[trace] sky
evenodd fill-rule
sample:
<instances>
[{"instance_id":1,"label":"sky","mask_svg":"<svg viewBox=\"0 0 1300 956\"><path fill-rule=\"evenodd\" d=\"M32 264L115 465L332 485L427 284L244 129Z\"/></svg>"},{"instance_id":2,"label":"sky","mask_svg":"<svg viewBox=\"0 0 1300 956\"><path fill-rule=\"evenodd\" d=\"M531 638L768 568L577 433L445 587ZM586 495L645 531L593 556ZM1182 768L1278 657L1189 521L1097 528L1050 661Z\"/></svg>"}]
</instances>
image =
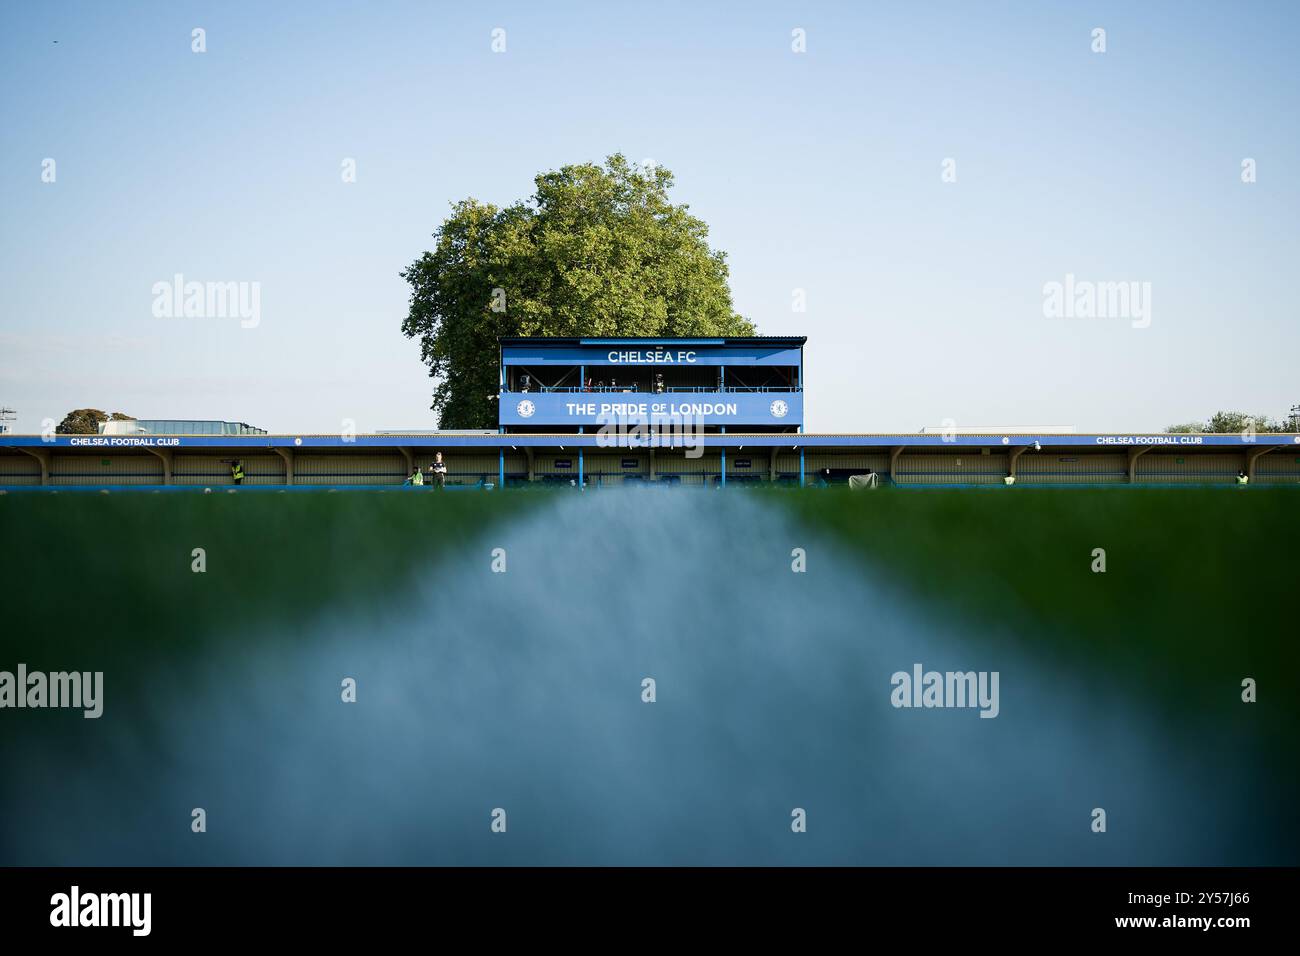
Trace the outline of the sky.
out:
<instances>
[{"instance_id":1,"label":"sky","mask_svg":"<svg viewBox=\"0 0 1300 956\"><path fill-rule=\"evenodd\" d=\"M765 334L806 334L806 431L908 432L926 425L1073 425L1084 431L1147 432L1230 408L1280 418L1300 399L1300 310L1297 306L1300 4L1260 2L562 3L47 3L0 6L0 405L17 410L16 432L35 432L73 408L94 407L144 418L227 419L290 434L435 427L430 382L416 342L401 335L409 289L398 273L428 248L451 203L467 197L503 204L530 196L536 173L620 153L674 172L673 198L709 224L709 244L726 252L735 308ZM257 318L161 316L156 284L189 281L258 284ZM1054 314L1048 289L1070 277L1073 298L1103 283L1133 283L1134 298L1116 315Z\"/></svg>"}]
</instances>

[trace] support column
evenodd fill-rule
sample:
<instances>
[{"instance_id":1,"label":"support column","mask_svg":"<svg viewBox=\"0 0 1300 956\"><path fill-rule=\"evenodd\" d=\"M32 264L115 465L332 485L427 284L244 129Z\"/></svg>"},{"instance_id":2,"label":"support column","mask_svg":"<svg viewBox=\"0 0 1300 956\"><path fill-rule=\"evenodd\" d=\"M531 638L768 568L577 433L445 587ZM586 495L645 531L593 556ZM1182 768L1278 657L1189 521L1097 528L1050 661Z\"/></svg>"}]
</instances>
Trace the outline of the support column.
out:
<instances>
[{"instance_id":1,"label":"support column","mask_svg":"<svg viewBox=\"0 0 1300 956\"><path fill-rule=\"evenodd\" d=\"M898 460L906 446L896 446L890 450L889 469L889 476L891 483L898 484L897 477L897 464Z\"/></svg>"},{"instance_id":2,"label":"support column","mask_svg":"<svg viewBox=\"0 0 1300 956\"><path fill-rule=\"evenodd\" d=\"M801 446L799 449L799 484L801 488L805 487L806 482L805 467L805 449Z\"/></svg>"},{"instance_id":3,"label":"support column","mask_svg":"<svg viewBox=\"0 0 1300 956\"><path fill-rule=\"evenodd\" d=\"M1256 474L1256 461L1265 454L1273 450L1276 446L1270 445L1247 452L1247 466L1245 470L1250 482L1254 483Z\"/></svg>"},{"instance_id":4,"label":"support column","mask_svg":"<svg viewBox=\"0 0 1300 956\"><path fill-rule=\"evenodd\" d=\"M1018 458L1028 449L1028 446L1021 446L1010 451L1008 458L1008 477L1016 478L1016 466Z\"/></svg>"},{"instance_id":5,"label":"support column","mask_svg":"<svg viewBox=\"0 0 1300 956\"><path fill-rule=\"evenodd\" d=\"M22 447L18 447L17 450L25 453L36 459L40 465L41 485L46 486L50 484L50 471L51 453L47 450L43 449L39 450Z\"/></svg>"},{"instance_id":6,"label":"support column","mask_svg":"<svg viewBox=\"0 0 1300 956\"><path fill-rule=\"evenodd\" d=\"M163 466L164 475L162 484L166 486L172 484L173 474L173 453L171 449L159 449L150 447L146 449L161 459Z\"/></svg>"},{"instance_id":7,"label":"support column","mask_svg":"<svg viewBox=\"0 0 1300 956\"><path fill-rule=\"evenodd\" d=\"M295 484L294 460L294 452L290 449L277 448L272 449L283 459L285 466L285 486L291 486ZM401 449L407 459L407 471L405 477L413 471L413 467L411 455L408 449Z\"/></svg>"},{"instance_id":8,"label":"support column","mask_svg":"<svg viewBox=\"0 0 1300 956\"><path fill-rule=\"evenodd\" d=\"M649 448L649 481L653 482L657 480L656 465L656 451L654 447Z\"/></svg>"},{"instance_id":9,"label":"support column","mask_svg":"<svg viewBox=\"0 0 1300 956\"><path fill-rule=\"evenodd\" d=\"M499 451L498 488L504 488L505 484L504 453L504 446L500 446Z\"/></svg>"},{"instance_id":10,"label":"support column","mask_svg":"<svg viewBox=\"0 0 1300 956\"><path fill-rule=\"evenodd\" d=\"M769 461L769 483L774 484L777 479L777 475L776 462L778 449L775 446L771 449Z\"/></svg>"},{"instance_id":11,"label":"support column","mask_svg":"<svg viewBox=\"0 0 1300 956\"><path fill-rule=\"evenodd\" d=\"M530 483L535 481L535 455L532 446L525 446L524 450L527 462L527 479Z\"/></svg>"},{"instance_id":12,"label":"support column","mask_svg":"<svg viewBox=\"0 0 1300 956\"><path fill-rule=\"evenodd\" d=\"M1128 449L1128 463L1127 467L1128 483L1135 483L1136 479L1136 463L1137 459L1150 450L1150 447Z\"/></svg>"},{"instance_id":13,"label":"support column","mask_svg":"<svg viewBox=\"0 0 1300 956\"><path fill-rule=\"evenodd\" d=\"M584 460L583 449L579 447L579 455L578 460L579 464L578 475L578 486L580 490L585 487L584 478Z\"/></svg>"},{"instance_id":14,"label":"support column","mask_svg":"<svg viewBox=\"0 0 1300 956\"><path fill-rule=\"evenodd\" d=\"M726 481L726 450L725 445L720 445L721 464L720 475L720 486L725 489ZM720 433L725 435L725 426L721 426Z\"/></svg>"}]
</instances>

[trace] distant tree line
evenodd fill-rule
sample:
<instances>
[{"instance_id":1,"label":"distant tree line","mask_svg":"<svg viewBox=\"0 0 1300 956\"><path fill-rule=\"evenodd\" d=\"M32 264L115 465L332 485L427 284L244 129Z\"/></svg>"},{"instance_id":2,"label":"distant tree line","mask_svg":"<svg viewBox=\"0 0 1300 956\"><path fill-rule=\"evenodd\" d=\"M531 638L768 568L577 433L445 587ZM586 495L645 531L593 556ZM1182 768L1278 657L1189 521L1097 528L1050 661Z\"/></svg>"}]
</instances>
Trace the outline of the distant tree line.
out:
<instances>
[{"instance_id":1,"label":"distant tree line","mask_svg":"<svg viewBox=\"0 0 1300 956\"><path fill-rule=\"evenodd\" d=\"M70 411L55 429L56 434L79 435L98 434L100 424L110 421L135 421L135 417L120 412L106 413L102 410L91 408L83 408Z\"/></svg>"},{"instance_id":2,"label":"distant tree line","mask_svg":"<svg viewBox=\"0 0 1300 956\"><path fill-rule=\"evenodd\" d=\"M1242 433L1252 428L1257 433L1270 433L1289 432L1295 430L1295 418L1275 420L1266 415L1253 415L1232 411L1218 411L1206 422L1193 422L1169 426L1165 429L1165 433L1194 433L1221 434Z\"/></svg>"}]
</instances>

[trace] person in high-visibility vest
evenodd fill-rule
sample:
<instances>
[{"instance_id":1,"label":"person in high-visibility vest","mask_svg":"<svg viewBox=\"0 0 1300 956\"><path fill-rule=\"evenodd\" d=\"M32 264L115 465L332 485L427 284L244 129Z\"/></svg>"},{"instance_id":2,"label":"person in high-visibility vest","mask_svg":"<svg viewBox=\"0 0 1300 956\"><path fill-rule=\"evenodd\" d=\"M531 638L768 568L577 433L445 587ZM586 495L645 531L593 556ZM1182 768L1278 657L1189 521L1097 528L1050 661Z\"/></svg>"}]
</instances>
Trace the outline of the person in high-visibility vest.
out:
<instances>
[{"instance_id":1,"label":"person in high-visibility vest","mask_svg":"<svg viewBox=\"0 0 1300 956\"><path fill-rule=\"evenodd\" d=\"M1008 475L1003 478L1004 485L1009 486L1014 485L1016 478L1014 475Z\"/></svg>"},{"instance_id":2,"label":"person in high-visibility vest","mask_svg":"<svg viewBox=\"0 0 1300 956\"><path fill-rule=\"evenodd\" d=\"M1247 485L1249 481L1249 476L1243 471L1239 471L1236 481L1239 486Z\"/></svg>"},{"instance_id":3,"label":"person in high-visibility vest","mask_svg":"<svg viewBox=\"0 0 1300 956\"><path fill-rule=\"evenodd\" d=\"M413 470L413 474L406 479L406 484L416 486L424 486L424 480L423 473L417 465Z\"/></svg>"},{"instance_id":4,"label":"person in high-visibility vest","mask_svg":"<svg viewBox=\"0 0 1300 956\"><path fill-rule=\"evenodd\" d=\"M231 475L233 483L237 485L242 483L244 477L244 473L241 461L236 460L231 463Z\"/></svg>"}]
</instances>

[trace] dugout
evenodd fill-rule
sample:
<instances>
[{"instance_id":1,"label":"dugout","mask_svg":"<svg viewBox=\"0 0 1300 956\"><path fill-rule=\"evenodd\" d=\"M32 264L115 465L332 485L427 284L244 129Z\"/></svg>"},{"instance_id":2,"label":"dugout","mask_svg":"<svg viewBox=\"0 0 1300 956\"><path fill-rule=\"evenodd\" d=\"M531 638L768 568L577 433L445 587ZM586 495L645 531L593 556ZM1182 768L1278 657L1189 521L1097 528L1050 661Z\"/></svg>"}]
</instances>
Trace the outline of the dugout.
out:
<instances>
[{"instance_id":1,"label":"dugout","mask_svg":"<svg viewBox=\"0 0 1300 956\"><path fill-rule=\"evenodd\" d=\"M607 487L652 483L699 487L813 484L827 468L835 485L871 468L886 485L914 488L1000 486L1013 474L1017 488L1119 485L1180 486L1235 485L1238 472L1247 472L1253 486L1300 485L1300 435L1261 435L1248 442L1235 435L1123 436L1105 435L955 436L950 440L924 434L842 435L719 432L697 435L692 444L649 447L636 439L596 434L440 434L109 437L4 435L0 440L0 489L152 488L223 487L233 484L228 461L239 458L246 476L242 488L327 487L400 487L415 466L426 472L436 453L442 452L450 486L550 484Z\"/></svg>"}]
</instances>

